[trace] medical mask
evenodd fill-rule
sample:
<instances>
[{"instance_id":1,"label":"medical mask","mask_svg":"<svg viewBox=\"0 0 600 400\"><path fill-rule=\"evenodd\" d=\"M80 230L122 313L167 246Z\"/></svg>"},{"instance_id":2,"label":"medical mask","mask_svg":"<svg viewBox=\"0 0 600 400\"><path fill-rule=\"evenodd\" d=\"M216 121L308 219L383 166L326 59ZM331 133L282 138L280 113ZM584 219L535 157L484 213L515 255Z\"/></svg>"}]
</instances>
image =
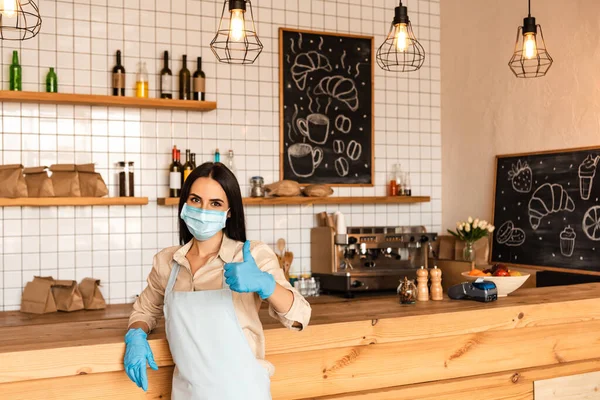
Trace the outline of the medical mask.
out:
<instances>
[{"instance_id":1,"label":"medical mask","mask_svg":"<svg viewBox=\"0 0 600 400\"><path fill-rule=\"evenodd\" d=\"M186 225L191 234L199 241L204 241L211 238L226 226L227 214L228 209L226 212L211 210L205 210L184 204L180 216Z\"/></svg>"}]
</instances>

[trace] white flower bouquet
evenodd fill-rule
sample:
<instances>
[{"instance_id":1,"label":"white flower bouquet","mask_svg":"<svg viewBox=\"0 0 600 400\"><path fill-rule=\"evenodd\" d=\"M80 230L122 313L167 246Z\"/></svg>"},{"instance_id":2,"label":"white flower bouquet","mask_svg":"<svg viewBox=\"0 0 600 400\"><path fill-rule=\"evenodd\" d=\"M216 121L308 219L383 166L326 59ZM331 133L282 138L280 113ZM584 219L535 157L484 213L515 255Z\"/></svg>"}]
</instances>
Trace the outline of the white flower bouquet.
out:
<instances>
[{"instance_id":1,"label":"white flower bouquet","mask_svg":"<svg viewBox=\"0 0 600 400\"><path fill-rule=\"evenodd\" d=\"M475 219L474 221L472 217L469 217L466 222L457 222L456 227L457 227L456 231L448 230L448 232L460 240L464 241L468 243L473 243L482 238L487 236L494 231L495 227L491 224L484 220Z\"/></svg>"}]
</instances>

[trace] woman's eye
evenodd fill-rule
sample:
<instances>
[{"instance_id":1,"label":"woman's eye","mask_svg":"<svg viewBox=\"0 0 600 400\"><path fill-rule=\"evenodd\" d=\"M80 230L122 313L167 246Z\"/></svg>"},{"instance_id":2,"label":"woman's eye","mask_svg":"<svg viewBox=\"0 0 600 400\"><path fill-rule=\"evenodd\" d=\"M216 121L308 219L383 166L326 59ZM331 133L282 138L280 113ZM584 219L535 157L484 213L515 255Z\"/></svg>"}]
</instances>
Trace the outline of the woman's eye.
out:
<instances>
[{"instance_id":1,"label":"woman's eye","mask_svg":"<svg viewBox=\"0 0 600 400\"><path fill-rule=\"evenodd\" d=\"M199 199L195 197L190 200L194 203L200 203L200 199Z\"/></svg>"},{"instance_id":2,"label":"woman's eye","mask_svg":"<svg viewBox=\"0 0 600 400\"><path fill-rule=\"evenodd\" d=\"M211 206L217 208L221 207L221 203L217 202L213 202L212 204L211 202Z\"/></svg>"}]
</instances>

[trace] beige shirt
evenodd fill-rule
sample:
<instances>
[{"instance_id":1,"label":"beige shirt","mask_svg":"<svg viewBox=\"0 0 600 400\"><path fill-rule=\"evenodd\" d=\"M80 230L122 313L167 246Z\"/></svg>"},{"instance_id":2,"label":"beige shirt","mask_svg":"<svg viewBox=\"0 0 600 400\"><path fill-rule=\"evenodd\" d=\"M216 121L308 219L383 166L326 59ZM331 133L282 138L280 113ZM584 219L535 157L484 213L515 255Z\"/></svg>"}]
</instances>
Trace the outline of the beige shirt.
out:
<instances>
[{"instance_id":1,"label":"beige shirt","mask_svg":"<svg viewBox=\"0 0 600 400\"><path fill-rule=\"evenodd\" d=\"M169 247L155 255L152 269L147 280L147 286L133 305L133 311L129 319L129 325L141 321L146 322L152 331L156 327L158 318L163 316L163 305L165 290L174 260L181 266L173 291L216 290L222 288L224 263L243 262L242 248L244 243L230 239L224 235L218 255L213 257L192 276L191 267L186 256L192 245L193 240L182 246ZM293 303L289 311L285 313L278 313L269 305L269 314L280 322L287 328L299 331L308 325L311 314L311 306L288 282L273 251L264 243L252 241L251 252L259 269L273 275L277 283L292 292L294 296ZM259 361L273 375L274 367L265 360L265 344L263 328L258 313L262 301L257 293L242 293L232 292L233 302L237 318L250 347ZM292 326L297 321L302 327L297 329Z\"/></svg>"}]
</instances>

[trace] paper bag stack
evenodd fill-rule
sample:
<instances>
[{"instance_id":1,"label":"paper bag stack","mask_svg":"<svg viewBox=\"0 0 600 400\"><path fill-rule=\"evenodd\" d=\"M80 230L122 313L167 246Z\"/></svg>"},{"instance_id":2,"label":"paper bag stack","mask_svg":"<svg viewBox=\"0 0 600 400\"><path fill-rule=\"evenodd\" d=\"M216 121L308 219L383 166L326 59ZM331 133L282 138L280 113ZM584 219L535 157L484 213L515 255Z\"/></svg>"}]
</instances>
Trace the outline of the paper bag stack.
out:
<instances>
[{"instance_id":1,"label":"paper bag stack","mask_svg":"<svg viewBox=\"0 0 600 400\"><path fill-rule=\"evenodd\" d=\"M85 277L79 285L73 280L56 280L51 277L38 277L36 276L32 282L28 282L22 294L21 307L21 312L40 314L50 313L58 311L72 312L84 309L89 310L96 310L103 309L107 306L99 288L100 284L100 280Z\"/></svg>"}]
</instances>

